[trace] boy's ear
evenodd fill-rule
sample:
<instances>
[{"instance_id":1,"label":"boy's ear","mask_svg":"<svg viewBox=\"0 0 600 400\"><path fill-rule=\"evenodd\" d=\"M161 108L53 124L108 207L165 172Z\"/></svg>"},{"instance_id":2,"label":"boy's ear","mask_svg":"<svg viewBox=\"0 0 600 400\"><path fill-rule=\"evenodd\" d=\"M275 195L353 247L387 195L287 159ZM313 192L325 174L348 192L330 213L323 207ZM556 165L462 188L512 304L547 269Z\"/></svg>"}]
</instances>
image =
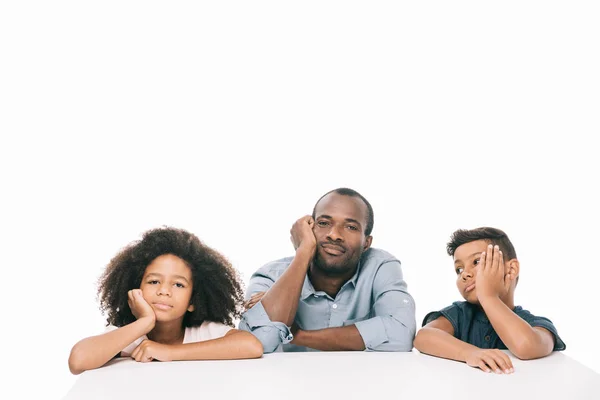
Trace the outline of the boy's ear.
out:
<instances>
[{"instance_id":1,"label":"boy's ear","mask_svg":"<svg viewBox=\"0 0 600 400\"><path fill-rule=\"evenodd\" d=\"M518 277L520 272L520 264L518 260L516 259L512 259L510 260L509 260L506 266L506 274L510 275L510 279L515 281Z\"/></svg>"}]
</instances>

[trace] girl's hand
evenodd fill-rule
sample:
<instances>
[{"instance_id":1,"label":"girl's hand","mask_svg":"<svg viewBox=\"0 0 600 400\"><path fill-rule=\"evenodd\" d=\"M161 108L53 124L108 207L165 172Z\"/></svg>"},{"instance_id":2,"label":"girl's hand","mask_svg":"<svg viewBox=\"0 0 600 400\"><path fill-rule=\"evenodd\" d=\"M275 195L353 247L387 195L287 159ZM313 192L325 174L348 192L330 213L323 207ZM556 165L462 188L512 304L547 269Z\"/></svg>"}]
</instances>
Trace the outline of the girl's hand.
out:
<instances>
[{"instance_id":1,"label":"girl's hand","mask_svg":"<svg viewBox=\"0 0 600 400\"><path fill-rule=\"evenodd\" d=\"M140 289L133 289L128 292L128 303L131 310L136 319L149 318L153 321L157 320L156 319L155 313L150 305L144 298Z\"/></svg>"},{"instance_id":2,"label":"girl's hand","mask_svg":"<svg viewBox=\"0 0 600 400\"><path fill-rule=\"evenodd\" d=\"M168 345L158 343L147 339L141 342L134 350L131 355L132 358L139 362L149 362L154 360L163 361L172 361L172 358L170 354L170 346Z\"/></svg>"}]
</instances>

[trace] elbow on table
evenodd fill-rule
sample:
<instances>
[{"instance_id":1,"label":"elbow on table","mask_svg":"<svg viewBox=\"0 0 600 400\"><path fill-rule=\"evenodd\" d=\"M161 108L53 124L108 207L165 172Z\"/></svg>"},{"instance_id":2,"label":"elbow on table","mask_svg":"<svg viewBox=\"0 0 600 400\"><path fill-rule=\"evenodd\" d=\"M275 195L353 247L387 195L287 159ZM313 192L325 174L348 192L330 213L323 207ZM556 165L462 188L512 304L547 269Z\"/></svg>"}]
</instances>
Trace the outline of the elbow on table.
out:
<instances>
[{"instance_id":1,"label":"elbow on table","mask_svg":"<svg viewBox=\"0 0 600 400\"><path fill-rule=\"evenodd\" d=\"M541 352L538 348L538 344L528 339L523 339L514 345L510 350L512 354L521 360L528 360L535 359L547 356L550 353Z\"/></svg>"},{"instance_id":2,"label":"elbow on table","mask_svg":"<svg viewBox=\"0 0 600 400\"><path fill-rule=\"evenodd\" d=\"M74 375L78 375L86 370L85 365L85 360L82 354L78 350L76 345L71 351L68 361L69 368L70 372Z\"/></svg>"}]
</instances>

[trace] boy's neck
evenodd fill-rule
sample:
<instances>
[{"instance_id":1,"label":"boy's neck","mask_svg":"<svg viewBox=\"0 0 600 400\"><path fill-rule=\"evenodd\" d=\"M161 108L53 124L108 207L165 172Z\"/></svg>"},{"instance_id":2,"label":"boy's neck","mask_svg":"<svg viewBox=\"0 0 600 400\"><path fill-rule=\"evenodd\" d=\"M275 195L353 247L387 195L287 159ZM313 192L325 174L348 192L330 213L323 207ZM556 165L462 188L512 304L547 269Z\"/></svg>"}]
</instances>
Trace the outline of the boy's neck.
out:
<instances>
[{"instance_id":1,"label":"boy's neck","mask_svg":"<svg viewBox=\"0 0 600 400\"><path fill-rule=\"evenodd\" d=\"M154 329L147 334L149 339L158 343L165 344L182 344L184 339L185 333L185 329L182 324L182 319L173 321L165 322L156 322Z\"/></svg>"}]
</instances>

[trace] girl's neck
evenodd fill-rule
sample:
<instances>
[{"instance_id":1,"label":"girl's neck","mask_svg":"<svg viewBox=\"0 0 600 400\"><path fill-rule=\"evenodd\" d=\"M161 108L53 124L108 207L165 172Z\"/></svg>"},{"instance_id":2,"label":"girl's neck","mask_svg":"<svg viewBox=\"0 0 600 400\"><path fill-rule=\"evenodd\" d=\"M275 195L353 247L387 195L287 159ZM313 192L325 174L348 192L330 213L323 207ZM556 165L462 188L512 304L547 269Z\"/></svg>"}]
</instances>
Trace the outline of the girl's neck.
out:
<instances>
[{"instance_id":1,"label":"girl's neck","mask_svg":"<svg viewBox=\"0 0 600 400\"><path fill-rule=\"evenodd\" d=\"M185 333L185 328L182 324L182 320L175 320L177 321L161 322L157 321L154 328L147 335L149 339L158 343L165 344L182 344L184 339Z\"/></svg>"}]
</instances>

